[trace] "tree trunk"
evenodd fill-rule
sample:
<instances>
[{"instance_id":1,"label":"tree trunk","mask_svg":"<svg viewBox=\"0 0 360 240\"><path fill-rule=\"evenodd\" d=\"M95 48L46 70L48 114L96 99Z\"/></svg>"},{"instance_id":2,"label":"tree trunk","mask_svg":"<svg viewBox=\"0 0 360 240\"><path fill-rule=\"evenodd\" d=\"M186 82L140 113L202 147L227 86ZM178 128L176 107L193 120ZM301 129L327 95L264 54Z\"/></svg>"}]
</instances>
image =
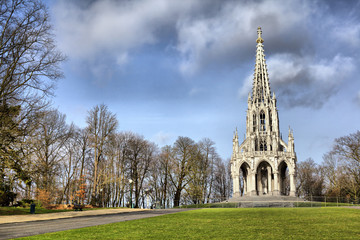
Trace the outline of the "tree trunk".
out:
<instances>
[{"instance_id":1,"label":"tree trunk","mask_svg":"<svg viewBox=\"0 0 360 240\"><path fill-rule=\"evenodd\" d=\"M177 188L175 193L174 200L174 207L178 207L180 204L181 190L180 188Z\"/></svg>"}]
</instances>

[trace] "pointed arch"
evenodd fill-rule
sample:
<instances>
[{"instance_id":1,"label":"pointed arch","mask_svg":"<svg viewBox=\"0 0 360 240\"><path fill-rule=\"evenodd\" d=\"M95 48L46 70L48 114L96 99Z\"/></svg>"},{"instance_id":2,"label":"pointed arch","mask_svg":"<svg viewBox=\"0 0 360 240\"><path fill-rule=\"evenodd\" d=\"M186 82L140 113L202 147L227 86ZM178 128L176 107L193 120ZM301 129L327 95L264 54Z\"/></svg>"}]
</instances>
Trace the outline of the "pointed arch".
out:
<instances>
[{"instance_id":1,"label":"pointed arch","mask_svg":"<svg viewBox=\"0 0 360 240\"><path fill-rule=\"evenodd\" d=\"M273 184L273 168L271 164L267 161L263 159L258 165L256 169L256 189L257 195L267 195L272 194Z\"/></svg>"},{"instance_id":2,"label":"pointed arch","mask_svg":"<svg viewBox=\"0 0 360 240\"><path fill-rule=\"evenodd\" d=\"M240 196L242 196L247 195L249 188L250 176L249 176L251 169L250 170L250 165L246 162L245 161L241 163L239 171L239 178L240 192Z\"/></svg>"},{"instance_id":3,"label":"pointed arch","mask_svg":"<svg viewBox=\"0 0 360 240\"><path fill-rule=\"evenodd\" d=\"M279 176L279 180L280 194L283 195L289 195L290 189L290 185L289 170L289 166L286 160L282 160L279 164L278 168Z\"/></svg>"}]
</instances>

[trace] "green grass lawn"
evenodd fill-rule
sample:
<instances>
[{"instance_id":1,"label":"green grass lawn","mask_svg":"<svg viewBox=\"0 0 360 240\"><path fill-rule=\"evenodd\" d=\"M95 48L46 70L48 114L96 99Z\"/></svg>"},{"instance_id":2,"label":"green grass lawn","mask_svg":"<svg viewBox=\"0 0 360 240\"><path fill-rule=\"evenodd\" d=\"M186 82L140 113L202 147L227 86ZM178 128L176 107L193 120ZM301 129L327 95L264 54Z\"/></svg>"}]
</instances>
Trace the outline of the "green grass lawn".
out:
<instances>
[{"instance_id":1,"label":"green grass lawn","mask_svg":"<svg viewBox=\"0 0 360 240\"><path fill-rule=\"evenodd\" d=\"M252 208L238 209L234 208L232 209L202 209L150 218L104 225L99 226L39 235L22 239L360 239L360 209L336 208Z\"/></svg>"}]
</instances>

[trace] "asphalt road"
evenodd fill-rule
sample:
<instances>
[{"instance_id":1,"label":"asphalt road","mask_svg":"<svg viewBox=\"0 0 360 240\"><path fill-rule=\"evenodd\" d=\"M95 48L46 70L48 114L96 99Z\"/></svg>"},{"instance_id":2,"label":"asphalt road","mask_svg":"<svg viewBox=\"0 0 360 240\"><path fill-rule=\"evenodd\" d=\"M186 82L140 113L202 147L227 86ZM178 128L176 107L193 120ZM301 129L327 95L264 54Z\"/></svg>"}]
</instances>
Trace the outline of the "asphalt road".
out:
<instances>
[{"instance_id":1,"label":"asphalt road","mask_svg":"<svg viewBox=\"0 0 360 240\"><path fill-rule=\"evenodd\" d=\"M16 223L10 223L0 224L0 239L6 239L23 237L41 234L45 233L61 231L106 224L139 219L146 218L168 214L173 213L190 210L192 209L165 209L163 210L152 210L132 212L128 212L113 214L107 214L91 216L87 216L68 218L36 221Z\"/></svg>"}]
</instances>

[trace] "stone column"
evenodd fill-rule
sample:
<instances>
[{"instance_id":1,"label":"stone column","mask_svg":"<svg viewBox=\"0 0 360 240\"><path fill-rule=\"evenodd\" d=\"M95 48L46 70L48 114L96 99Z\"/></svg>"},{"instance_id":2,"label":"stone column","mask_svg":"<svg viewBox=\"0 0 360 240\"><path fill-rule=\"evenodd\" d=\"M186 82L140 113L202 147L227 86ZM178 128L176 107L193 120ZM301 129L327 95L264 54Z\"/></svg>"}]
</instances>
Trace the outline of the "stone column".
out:
<instances>
[{"instance_id":1,"label":"stone column","mask_svg":"<svg viewBox=\"0 0 360 240\"><path fill-rule=\"evenodd\" d=\"M256 172L252 172L251 175L251 187L250 191L251 191L250 195L253 196L257 195L256 188L256 176L255 178Z\"/></svg>"},{"instance_id":2,"label":"stone column","mask_svg":"<svg viewBox=\"0 0 360 240\"><path fill-rule=\"evenodd\" d=\"M289 173L290 181L290 191L289 196L295 196L296 189L295 182L294 173Z\"/></svg>"},{"instance_id":3,"label":"stone column","mask_svg":"<svg viewBox=\"0 0 360 240\"><path fill-rule=\"evenodd\" d=\"M239 174L236 174L233 179L233 197L240 197L239 178Z\"/></svg>"},{"instance_id":4,"label":"stone column","mask_svg":"<svg viewBox=\"0 0 360 240\"><path fill-rule=\"evenodd\" d=\"M279 195L279 185L278 176L278 172L276 171L274 171L274 186L273 195L275 196Z\"/></svg>"},{"instance_id":5,"label":"stone column","mask_svg":"<svg viewBox=\"0 0 360 240\"><path fill-rule=\"evenodd\" d=\"M251 174L249 174L249 170L248 169L248 173L246 177L246 184L247 182L246 187L246 195L249 196L251 191Z\"/></svg>"},{"instance_id":6,"label":"stone column","mask_svg":"<svg viewBox=\"0 0 360 240\"><path fill-rule=\"evenodd\" d=\"M263 190L261 182L262 179L261 172L260 168L258 168L257 173L257 178L256 185L258 190L258 194L261 195L263 195Z\"/></svg>"},{"instance_id":7,"label":"stone column","mask_svg":"<svg viewBox=\"0 0 360 240\"><path fill-rule=\"evenodd\" d=\"M271 181L272 181L271 176L271 167L269 166L267 167L268 175L268 194L271 194L272 190Z\"/></svg>"},{"instance_id":8,"label":"stone column","mask_svg":"<svg viewBox=\"0 0 360 240\"><path fill-rule=\"evenodd\" d=\"M247 192L247 187L248 181L247 180L248 176L246 174L246 177L243 177L244 185L243 195L245 196Z\"/></svg>"}]
</instances>

